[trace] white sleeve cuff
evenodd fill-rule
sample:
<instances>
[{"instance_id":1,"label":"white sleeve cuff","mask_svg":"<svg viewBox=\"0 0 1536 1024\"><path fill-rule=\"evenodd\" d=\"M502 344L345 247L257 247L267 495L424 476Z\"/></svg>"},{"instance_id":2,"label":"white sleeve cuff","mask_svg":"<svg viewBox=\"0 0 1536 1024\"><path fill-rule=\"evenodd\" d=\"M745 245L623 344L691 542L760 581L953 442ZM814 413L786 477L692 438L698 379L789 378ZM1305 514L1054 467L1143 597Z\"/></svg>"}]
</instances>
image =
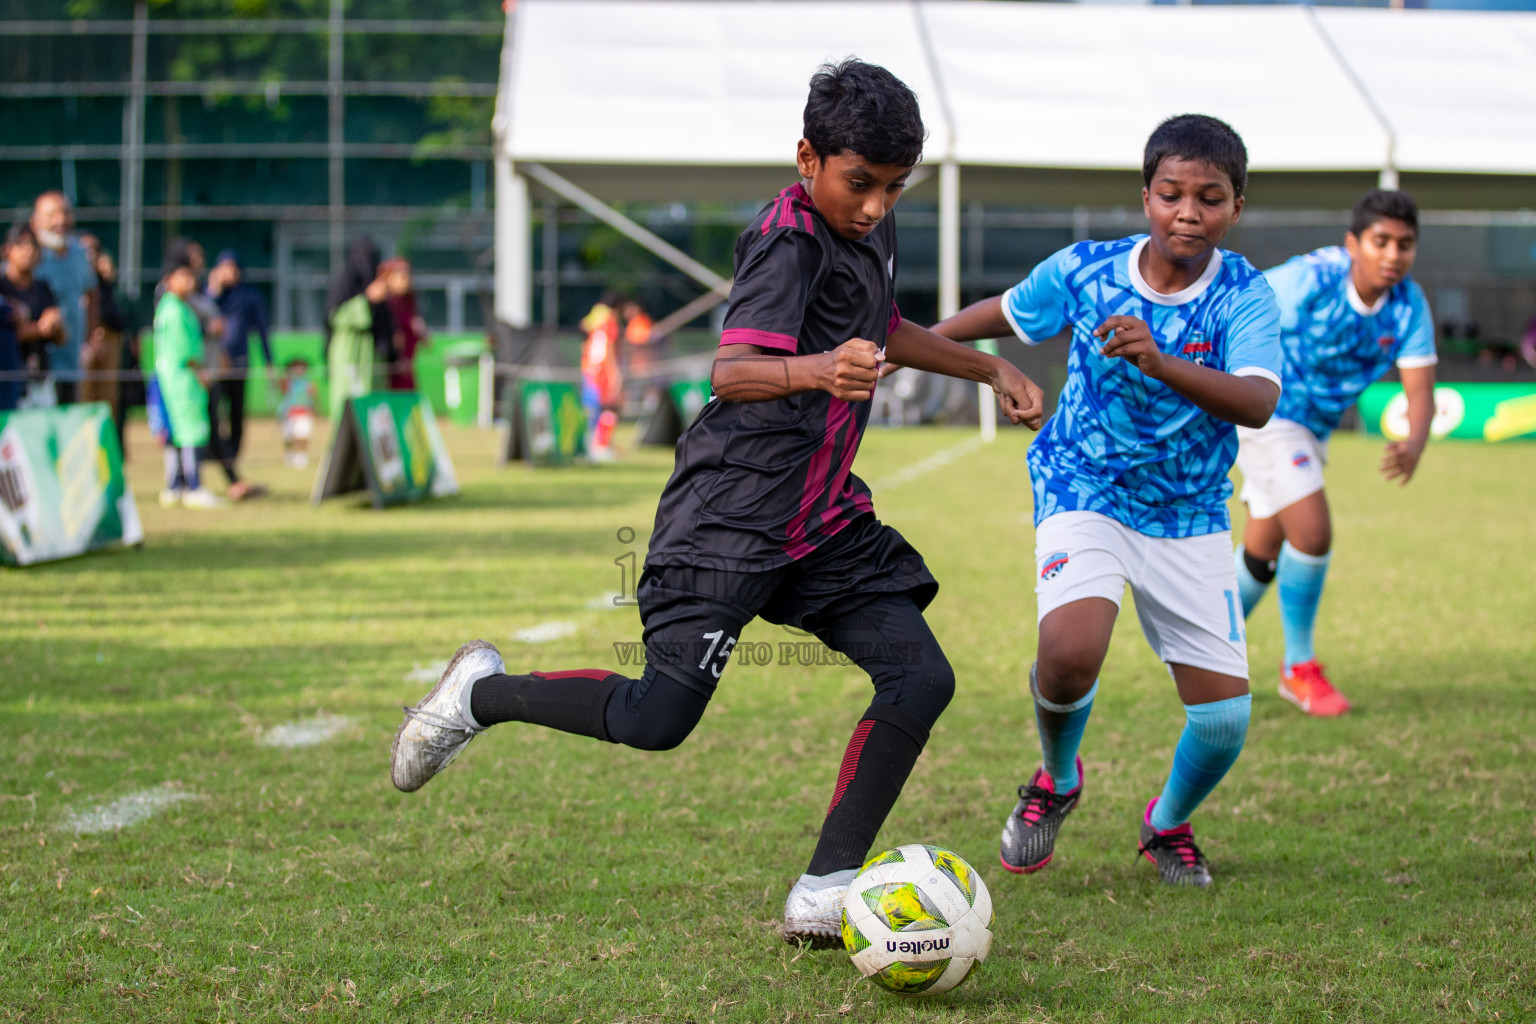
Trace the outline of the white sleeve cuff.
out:
<instances>
[{"instance_id":1,"label":"white sleeve cuff","mask_svg":"<svg viewBox=\"0 0 1536 1024\"><path fill-rule=\"evenodd\" d=\"M1283 390L1283 384L1281 378L1272 371L1266 368L1257 366L1247 366L1228 371L1235 376L1250 376L1262 378L1270 381Z\"/></svg>"},{"instance_id":2,"label":"white sleeve cuff","mask_svg":"<svg viewBox=\"0 0 1536 1024\"><path fill-rule=\"evenodd\" d=\"M1033 346L1038 345L1039 341L1030 337L1022 328L1017 321L1011 309L1009 298L1013 292L1018 286L1016 285L1003 294L1001 301L1001 307L1005 318L1015 334L1025 345Z\"/></svg>"},{"instance_id":3,"label":"white sleeve cuff","mask_svg":"<svg viewBox=\"0 0 1536 1024\"><path fill-rule=\"evenodd\" d=\"M1432 366L1438 364L1438 356L1433 354L1418 356L1402 356L1395 362L1398 369L1414 369Z\"/></svg>"}]
</instances>

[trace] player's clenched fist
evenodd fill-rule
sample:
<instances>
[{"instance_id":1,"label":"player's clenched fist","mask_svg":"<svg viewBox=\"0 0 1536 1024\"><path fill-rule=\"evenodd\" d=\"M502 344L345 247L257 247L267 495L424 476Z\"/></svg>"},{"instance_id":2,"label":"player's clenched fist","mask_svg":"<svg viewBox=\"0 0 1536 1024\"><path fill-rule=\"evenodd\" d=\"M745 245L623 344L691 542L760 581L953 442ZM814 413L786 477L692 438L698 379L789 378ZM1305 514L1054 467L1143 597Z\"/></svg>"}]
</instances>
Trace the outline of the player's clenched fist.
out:
<instances>
[{"instance_id":1,"label":"player's clenched fist","mask_svg":"<svg viewBox=\"0 0 1536 1024\"><path fill-rule=\"evenodd\" d=\"M878 374L880 348L873 342L855 337L825 355L825 362L820 388L845 401L865 401L870 399Z\"/></svg>"},{"instance_id":2,"label":"player's clenched fist","mask_svg":"<svg viewBox=\"0 0 1536 1024\"><path fill-rule=\"evenodd\" d=\"M1107 318L1093 333L1095 337L1105 339L1100 354L1112 358L1123 358L1134 365L1144 374L1155 379L1161 376L1164 356L1148 325L1140 319L1124 315L1115 315Z\"/></svg>"},{"instance_id":3,"label":"player's clenched fist","mask_svg":"<svg viewBox=\"0 0 1536 1024\"><path fill-rule=\"evenodd\" d=\"M1042 423L1044 406L1042 389L1028 377L1011 364L1001 360L1002 364L992 386L999 398L1004 412L1014 424L1023 424L1034 430L1038 430Z\"/></svg>"}]
</instances>

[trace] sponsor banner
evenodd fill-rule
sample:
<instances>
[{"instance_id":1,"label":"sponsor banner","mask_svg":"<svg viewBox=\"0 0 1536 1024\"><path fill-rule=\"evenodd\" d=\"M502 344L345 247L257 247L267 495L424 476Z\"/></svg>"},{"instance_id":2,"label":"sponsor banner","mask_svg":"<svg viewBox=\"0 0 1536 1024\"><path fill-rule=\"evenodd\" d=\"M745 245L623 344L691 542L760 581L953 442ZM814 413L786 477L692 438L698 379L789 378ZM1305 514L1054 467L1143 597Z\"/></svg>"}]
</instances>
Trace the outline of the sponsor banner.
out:
<instances>
[{"instance_id":1,"label":"sponsor banner","mask_svg":"<svg viewBox=\"0 0 1536 1024\"><path fill-rule=\"evenodd\" d=\"M670 385L669 392L684 429L691 425L705 406L712 399L712 389L709 380L680 381Z\"/></svg>"},{"instance_id":2,"label":"sponsor banner","mask_svg":"<svg viewBox=\"0 0 1536 1024\"><path fill-rule=\"evenodd\" d=\"M665 388L647 394L641 413L637 437L640 444L673 446L683 432L689 427L713 396L709 380L686 380L675 382Z\"/></svg>"},{"instance_id":3,"label":"sponsor banner","mask_svg":"<svg viewBox=\"0 0 1536 1024\"><path fill-rule=\"evenodd\" d=\"M1430 434L1436 439L1446 437L1498 442L1517 439L1536 440L1536 385L1493 383L1441 383L1435 388L1435 411ZM1366 432L1397 441L1406 438L1408 430L1407 399L1399 384L1376 383L1368 387L1359 400L1359 409Z\"/></svg>"},{"instance_id":4,"label":"sponsor banner","mask_svg":"<svg viewBox=\"0 0 1536 1024\"><path fill-rule=\"evenodd\" d=\"M316 481L313 502L366 489L375 508L459 493L456 476L427 397L410 392L375 392L349 399L337 424L329 452Z\"/></svg>"},{"instance_id":5,"label":"sponsor banner","mask_svg":"<svg viewBox=\"0 0 1536 1024\"><path fill-rule=\"evenodd\" d=\"M506 415L507 431L500 458L502 466L517 459L536 465L567 465L587 454L587 421L579 386L573 383L555 381L521 380L511 384L505 393L511 406Z\"/></svg>"},{"instance_id":6,"label":"sponsor banner","mask_svg":"<svg viewBox=\"0 0 1536 1024\"><path fill-rule=\"evenodd\" d=\"M0 413L0 561L10 565L27 565L64 558L112 546L140 544L144 534L131 491L126 487L121 453L107 403L94 403Z\"/></svg>"}]
</instances>

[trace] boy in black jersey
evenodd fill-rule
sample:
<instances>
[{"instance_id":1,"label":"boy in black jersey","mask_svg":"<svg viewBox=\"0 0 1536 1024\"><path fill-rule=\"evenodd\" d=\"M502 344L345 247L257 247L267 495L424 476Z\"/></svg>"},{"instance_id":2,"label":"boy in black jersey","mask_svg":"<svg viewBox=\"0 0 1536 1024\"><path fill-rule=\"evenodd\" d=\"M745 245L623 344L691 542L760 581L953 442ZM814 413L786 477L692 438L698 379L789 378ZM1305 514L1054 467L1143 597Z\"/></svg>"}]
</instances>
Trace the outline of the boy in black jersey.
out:
<instances>
[{"instance_id":1,"label":"boy in black jersey","mask_svg":"<svg viewBox=\"0 0 1536 1024\"><path fill-rule=\"evenodd\" d=\"M648 654L643 676L634 680L603 669L509 675L495 647L480 640L461 647L436 687L405 717L392 750L392 781L403 791L418 789L489 725L509 721L533 723L653 751L675 748L698 723L744 626L755 617L808 630L870 672L876 695L852 733L814 854L786 903L784 938L819 945L838 944L841 900L954 689L953 672L921 614L938 589L920 555L895 530L875 520L868 487L850 472L883 360L992 384L1011 420L1039 427L1041 390L1007 362L940 337L900 316L894 301L896 232L889 214L921 154L924 132L915 96L888 71L851 59L821 68L812 80L796 162L801 176L759 214L738 240L732 293L712 378L715 396L678 443L674 473L664 490L637 594Z\"/></svg>"}]
</instances>

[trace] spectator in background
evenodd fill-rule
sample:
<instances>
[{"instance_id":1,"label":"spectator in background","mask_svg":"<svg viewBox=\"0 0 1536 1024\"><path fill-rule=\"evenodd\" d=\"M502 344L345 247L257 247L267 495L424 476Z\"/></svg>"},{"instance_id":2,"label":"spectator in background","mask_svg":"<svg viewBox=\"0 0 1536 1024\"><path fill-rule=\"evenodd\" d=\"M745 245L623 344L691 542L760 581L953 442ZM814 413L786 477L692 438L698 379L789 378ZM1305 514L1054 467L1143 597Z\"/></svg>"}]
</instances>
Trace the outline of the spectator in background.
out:
<instances>
[{"instance_id":1,"label":"spectator in background","mask_svg":"<svg viewBox=\"0 0 1536 1024\"><path fill-rule=\"evenodd\" d=\"M595 461L612 461L611 441L622 399L622 377L618 366L619 322L616 310L618 298L605 295L602 301L595 304L580 324L586 335L581 357L582 397L588 416L589 442L588 457Z\"/></svg>"},{"instance_id":2,"label":"spectator in background","mask_svg":"<svg viewBox=\"0 0 1536 1024\"><path fill-rule=\"evenodd\" d=\"M115 271L112 282L104 278L101 269L103 258L110 264L96 235L86 233L78 237L96 275L95 299L97 314L97 324L89 343L82 354L81 368L84 374L80 384L78 397L81 402L105 402L112 406L114 425L118 419L119 395L123 340L126 321L114 291ZM119 429L120 447L122 437Z\"/></svg>"},{"instance_id":3,"label":"spectator in background","mask_svg":"<svg viewBox=\"0 0 1536 1024\"><path fill-rule=\"evenodd\" d=\"M413 358L416 351L428 338L428 331L418 311L416 295L413 288L411 263L403 258L394 258L384 262L379 269L388 287L386 302L394 328L393 358L389 369L389 386L392 390L415 391Z\"/></svg>"},{"instance_id":4,"label":"spectator in background","mask_svg":"<svg viewBox=\"0 0 1536 1024\"><path fill-rule=\"evenodd\" d=\"M155 375L169 430L165 450L165 487L160 496L162 507L181 505L188 508L206 509L222 507L226 501L202 487L199 469L200 453L208 444L210 436L203 333L188 300L197 290L197 276L188 253L183 250L175 253L164 268L154 320Z\"/></svg>"},{"instance_id":5,"label":"spectator in background","mask_svg":"<svg viewBox=\"0 0 1536 1024\"><path fill-rule=\"evenodd\" d=\"M8 412L16 409L23 390L25 375L16 334L16 319L14 310L4 299L0 297L0 412Z\"/></svg>"},{"instance_id":6,"label":"spectator in background","mask_svg":"<svg viewBox=\"0 0 1536 1024\"><path fill-rule=\"evenodd\" d=\"M49 376L53 352L64 340L66 328L57 299L50 286L34 273L41 259L40 247L30 224L16 224L7 234L4 247L5 269L0 278L0 293L12 308L20 356L30 376L24 393L19 402L21 408L49 407L57 404L57 393L54 380Z\"/></svg>"},{"instance_id":7,"label":"spectator in background","mask_svg":"<svg viewBox=\"0 0 1536 1024\"><path fill-rule=\"evenodd\" d=\"M240 454L245 418L245 399L250 367L249 337L253 330L257 334L270 378L275 378L275 363L271 346L268 311L262 295L244 280L243 264L236 250L221 251L208 275L207 294L214 301L222 323L222 332L218 341L222 372L210 387L210 415L211 443L221 462L235 463ZM238 497L232 482L230 496L237 500L256 491L256 486L242 481ZM229 417L225 420L222 407L227 404Z\"/></svg>"},{"instance_id":8,"label":"spectator in background","mask_svg":"<svg viewBox=\"0 0 1536 1024\"><path fill-rule=\"evenodd\" d=\"M386 302L388 287L380 272L379 248L370 238L360 237L351 243L342 270L333 281L327 300L326 337L330 385L328 408L333 427L339 418L346 399L371 391L375 353L381 349L387 353L393 348L393 325Z\"/></svg>"},{"instance_id":9,"label":"spectator in background","mask_svg":"<svg viewBox=\"0 0 1536 1024\"><path fill-rule=\"evenodd\" d=\"M226 477L228 498L237 501L265 493L265 488L242 480L234 456L225 452L222 432L213 428L219 417L216 400L230 372L222 342L225 326L224 319L214 299L200 286L182 300L194 315L203 339L202 373L207 394L210 431L206 449L199 454L200 461L216 461ZM199 284L203 283L207 268L206 252L200 242L181 236L168 244L167 264L186 264ZM163 280L156 290L157 308L166 286ZM243 378L237 386L243 386Z\"/></svg>"},{"instance_id":10,"label":"spectator in background","mask_svg":"<svg viewBox=\"0 0 1536 1024\"><path fill-rule=\"evenodd\" d=\"M285 461L291 468L302 469L308 464L308 442L313 430L313 422L317 412L318 398L315 386L308 376L308 362L300 356L289 362L286 367L281 400L276 410L284 445Z\"/></svg>"},{"instance_id":11,"label":"spectator in background","mask_svg":"<svg viewBox=\"0 0 1536 1024\"><path fill-rule=\"evenodd\" d=\"M627 299L622 303L620 311L623 320L624 354L622 364L626 373L644 374L649 371L656 358L653 334L654 322L640 303L633 299Z\"/></svg>"},{"instance_id":12,"label":"spectator in background","mask_svg":"<svg viewBox=\"0 0 1536 1024\"><path fill-rule=\"evenodd\" d=\"M51 358L51 370L56 382L56 394L60 405L77 401L82 362L94 362L93 338L97 324L96 275L90 259L80 242L70 237L73 221L73 210L62 192L50 191L37 196L32 212L31 226L40 247L40 258L35 275L49 286L57 300L65 332Z\"/></svg>"}]
</instances>

